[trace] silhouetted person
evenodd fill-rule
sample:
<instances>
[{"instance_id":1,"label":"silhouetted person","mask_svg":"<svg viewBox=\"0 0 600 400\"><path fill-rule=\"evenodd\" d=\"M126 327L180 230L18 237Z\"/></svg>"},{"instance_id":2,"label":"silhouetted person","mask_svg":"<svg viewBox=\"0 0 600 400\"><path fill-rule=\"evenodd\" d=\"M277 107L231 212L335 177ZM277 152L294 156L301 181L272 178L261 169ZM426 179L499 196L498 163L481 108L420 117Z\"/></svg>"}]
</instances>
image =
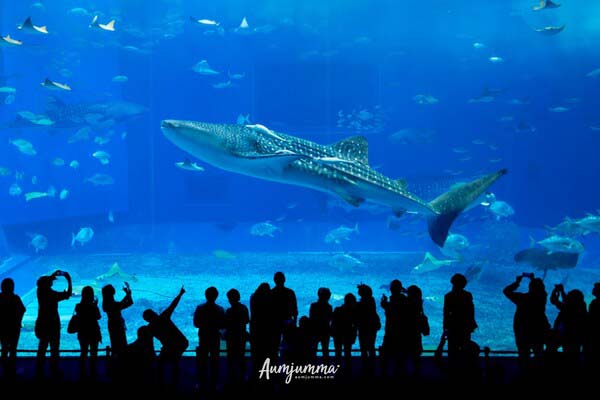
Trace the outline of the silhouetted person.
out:
<instances>
[{"instance_id":1,"label":"silhouetted person","mask_svg":"<svg viewBox=\"0 0 600 400\"><path fill-rule=\"evenodd\" d=\"M36 375L39 377L43 376L47 349L50 345L50 368L53 376L58 377L59 373L59 353L61 324L58 309L58 302L69 299L72 294L72 282L69 273L58 270L50 275L38 277L37 284L38 314L35 324L35 335L39 339L39 343L36 358ZM53 282L59 276L64 276L67 281L67 289L63 291L56 291L52 289Z\"/></svg>"},{"instance_id":2,"label":"silhouetted person","mask_svg":"<svg viewBox=\"0 0 600 400\"><path fill-rule=\"evenodd\" d=\"M406 332L405 343L403 347L405 353L409 368L412 369L413 376L420 376L421 357L423 349L422 342L422 336L427 336L431 333L428 319L424 312L423 306L422 291L417 285L412 285L407 288L407 314L405 330Z\"/></svg>"},{"instance_id":3,"label":"silhouetted person","mask_svg":"<svg viewBox=\"0 0 600 400\"><path fill-rule=\"evenodd\" d=\"M351 367L352 347L357 339L356 310L357 299L353 293L347 293L344 298L344 303L333 310L331 328L332 335L334 343L336 358L338 362L343 360L343 365L346 370Z\"/></svg>"},{"instance_id":4,"label":"silhouetted person","mask_svg":"<svg viewBox=\"0 0 600 400\"><path fill-rule=\"evenodd\" d=\"M215 303L218 296L218 290L214 287L210 287L205 290L206 302L196 308L193 318L194 327L198 328L199 344L197 350L197 364L199 376L199 383L207 379L210 388L214 389L216 385L218 377L218 368L220 353L220 341L221 337L220 330L224 328L225 320L225 314L223 308Z\"/></svg>"},{"instance_id":5,"label":"silhouetted person","mask_svg":"<svg viewBox=\"0 0 600 400\"><path fill-rule=\"evenodd\" d=\"M310 363L314 363L316 352L316 343L310 318L306 316L302 316L298 322L298 326L291 329L288 334L288 340L283 352L283 357L286 363L293 363L301 365L305 365Z\"/></svg>"},{"instance_id":6,"label":"silhouetted person","mask_svg":"<svg viewBox=\"0 0 600 400\"><path fill-rule=\"evenodd\" d=\"M80 358L80 375L82 379L88 376L86 372L87 362L89 352L89 377L93 379L96 377L97 369L98 346L101 341L101 336L100 327L98 321L101 317L100 311L97 304L97 300L94 295L94 289L90 286L85 286L81 292L81 300L75 307L75 312L78 317L78 327L77 336L80 346L81 351Z\"/></svg>"},{"instance_id":7,"label":"silhouetted person","mask_svg":"<svg viewBox=\"0 0 600 400\"><path fill-rule=\"evenodd\" d=\"M377 332L381 327L381 322L376 310L376 306L371 287L365 284L358 284L358 294L360 298L356 306L356 323L358 331L359 347L360 347L362 364L365 373L370 374L374 372L375 363L376 357L375 344Z\"/></svg>"},{"instance_id":8,"label":"silhouetted person","mask_svg":"<svg viewBox=\"0 0 600 400\"><path fill-rule=\"evenodd\" d=\"M163 381L166 377L165 374L168 367L171 366L171 384L175 386L178 382L179 378L179 365L183 354L189 345L188 340L171 319L173 313L185 291L183 286L178 294L164 311L158 314L152 309L146 309L143 313L143 318L148 324L151 333L162 345L158 358L157 367L158 378Z\"/></svg>"},{"instance_id":9,"label":"silhouetted person","mask_svg":"<svg viewBox=\"0 0 600 400\"><path fill-rule=\"evenodd\" d=\"M110 284L106 285L102 288L102 308L107 316L107 324L110 341L111 350L112 354L118 357L121 352L127 347L126 328L126 324L121 311L133 305L132 293L128 283L126 281L123 290L125 294L121 301L116 301L114 297L116 292L114 286Z\"/></svg>"},{"instance_id":10,"label":"silhouetted person","mask_svg":"<svg viewBox=\"0 0 600 400\"><path fill-rule=\"evenodd\" d=\"M275 286L271 289L272 311L272 316L274 323L275 338L273 345L272 354L277 355L280 345L287 339L287 335L296 327L296 322L298 314L297 302L295 292L291 289L285 286L286 279L283 272L275 272L274 279Z\"/></svg>"},{"instance_id":11,"label":"silhouetted person","mask_svg":"<svg viewBox=\"0 0 600 400\"><path fill-rule=\"evenodd\" d=\"M464 366L466 359L471 348L471 335L477 327L473 299L472 294L464 289L468 283L464 275L457 273L452 276L451 281L452 287L451 291L445 294L443 310L443 328L447 335L448 352L449 362L455 366Z\"/></svg>"},{"instance_id":12,"label":"silhouetted person","mask_svg":"<svg viewBox=\"0 0 600 400\"><path fill-rule=\"evenodd\" d=\"M555 285L550 297L550 301L559 311L555 321L554 328L558 331L559 340L570 367L578 367L583 349L586 334L587 314L587 308L583 294L580 290L574 289L565 294L563 284Z\"/></svg>"},{"instance_id":13,"label":"silhouetted person","mask_svg":"<svg viewBox=\"0 0 600 400\"><path fill-rule=\"evenodd\" d=\"M600 369L600 282L595 282L592 291L594 298L590 303L588 309L588 327L586 353L586 363L590 371L594 372Z\"/></svg>"},{"instance_id":14,"label":"silhouetted person","mask_svg":"<svg viewBox=\"0 0 600 400\"><path fill-rule=\"evenodd\" d=\"M277 359L277 348L274 344L275 340L275 335L274 320L272 314L272 294L271 289L268 283L262 282L257 288L250 298L250 337L253 371L260 369L266 359L270 358L274 363Z\"/></svg>"},{"instance_id":15,"label":"silhouetted person","mask_svg":"<svg viewBox=\"0 0 600 400\"><path fill-rule=\"evenodd\" d=\"M154 383L155 373L155 365L156 357L154 345L154 338L150 329L149 325L141 325L137 331L137 338L132 343L128 344L124 351L125 356L123 366L127 376L123 381L131 383L133 388L140 387L140 385L148 385Z\"/></svg>"},{"instance_id":16,"label":"silhouetted person","mask_svg":"<svg viewBox=\"0 0 600 400\"><path fill-rule=\"evenodd\" d=\"M504 288L503 292L506 297L513 302L516 306L513 323L516 344L522 366L527 366L532 352L536 359L541 360L544 350L544 345L550 326L545 311L547 296L543 280L539 278L535 278L531 275L525 275L530 277L529 288L528 292L524 293L516 292L524 275L519 275L513 283Z\"/></svg>"},{"instance_id":17,"label":"silhouetted person","mask_svg":"<svg viewBox=\"0 0 600 400\"><path fill-rule=\"evenodd\" d=\"M407 353L405 348L408 339L407 335L408 301L403 287L401 281L395 279L390 284L390 299L384 294L382 296L380 304L384 311L385 315L385 321L384 334L382 346L382 371L384 375L388 373L388 369L399 370L403 370L404 365Z\"/></svg>"},{"instance_id":18,"label":"silhouetted person","mask_svg":"<svg viewBox=\"0 0 600 400\"><path fill-rule=\"evenodd\" d=\"M21 328L22 319L26 309L19 295L14 293L15 285L13 279L9 278L2 279L0 297L0 340L2 364L4 376L8 378L14 378L16 374L17 351Z\"/></svg>"},{"instance_id":19,"label":"silhouetted person","mask_svg":"<svg viewBox=\"0 0 600 400\"><path fill-rule=\"evenodd\" d=\"M243 380L246 371L245 350L249 335L246 327L250 321L248 308L240 302L240 292L236 289L231 289L227 292L227 296L230 306L225 312L225 338L227 351L228 369L231 384Z\"/></svg>"},{"instance_id":20,"label":"silhouetted person","mask_svg":"<svg viewBox=\"0 0 600 400\"><path fill-rule=\"evenodd\" d=\"M314 348L316 352L319 343L321 347L323 356L327 360L329 357L329 346L331 331L331 323L333 311L332 307L329 301L331 297L331 291L327 288L318 288L318 301L311 304L309 311L310 324L313 330L315 341Z\"/></svg>"}]
</instances>

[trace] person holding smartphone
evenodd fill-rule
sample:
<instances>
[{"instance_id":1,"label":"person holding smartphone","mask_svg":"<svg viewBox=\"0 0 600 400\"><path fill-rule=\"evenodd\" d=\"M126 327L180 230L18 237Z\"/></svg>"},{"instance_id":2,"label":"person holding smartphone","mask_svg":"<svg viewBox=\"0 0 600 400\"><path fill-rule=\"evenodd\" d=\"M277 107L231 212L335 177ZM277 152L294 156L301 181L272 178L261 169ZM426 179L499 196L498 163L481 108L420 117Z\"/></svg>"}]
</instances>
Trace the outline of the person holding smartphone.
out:
<instances>
[{"instance_id":1,"label":"person holding smartphone","mask_svg":"<svg viewBox=\"0 0 600 400\"><path fill-rule=\"evenodd\" d=\"M546 313L547 294L543 280L540 278L534 277L533 273L524 273L516 277L515 281L503 289L503 294L516 305L513 323L513 328L520 361L522 367L527 367L532 353L537 360L541 360L544 350L544 345L550 329L550 325ZM526 277L529 279L529 288L528 292L517 292L522 279Z\"/></svg>"},{"instance_id":2,"label":"person holding smartphone","mask_svg":"<svg viewBox=\"0 0 600 400\"><path fill-rule=\"evenodd\" d=\"M59 375L59 354L61 322L58 307L59 302L69 299L72 294L72 281L69 273L61 270L57 270L50 275L42 276L37 280L37 289L38 311L37 318L35 324L35 335L39 339L39 343L36 358L36 376L41 377L44 373L44 368L48 346L50 346L50 366L51 374L56 377ZM64 277L67 282L67 289L62 291L57 291L52 289L53 283L58 277Z\"/></svg>"}]
</instances>

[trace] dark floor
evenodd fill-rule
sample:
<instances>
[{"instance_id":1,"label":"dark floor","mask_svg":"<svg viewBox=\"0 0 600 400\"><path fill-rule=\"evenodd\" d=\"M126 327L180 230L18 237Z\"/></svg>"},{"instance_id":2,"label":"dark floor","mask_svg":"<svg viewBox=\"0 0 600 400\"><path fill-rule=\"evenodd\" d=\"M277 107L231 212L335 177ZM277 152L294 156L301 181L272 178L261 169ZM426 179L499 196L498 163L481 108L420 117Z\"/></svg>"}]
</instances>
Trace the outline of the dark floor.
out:
<instances>
[{"instance_id":1,"label":"dark floor","mask_svg":"<svg viewBox=\"0 0 600 400\"><path fill-rule=\"evenodd\" d=\"M556 384L563 388L567 385L579 390L593 385L600 375L597 371L578 370L560 360L553 363L554 367L539 366L526 371L521 369L515 357L490 356L479 360L478 368L454 370L450 369L446 357L440 362L429 356L423 357L419 376L383 376L381 369L381 360L377 360L374 372L370 375L364 372L360 357L353 358L351 371L339 370L327 378L323 375L298 374L288 383L284 383L285 375L271 375L270 379L247 379L237 384L229 384L226 358L219 361L219 374L216 388L209 388L205 378L198 383L195 357L188 356L182 360L180 378L176 386L163 383L156 377L140 381L133 378L134 370L126 371L123 379L113 378L109 372L106 357L99 358L98 374L95 380L79 378L79 359L75 357L63 357L60 361L60 377L52 378L47 374L43 379L35 378L35 359L31 357L18 358L17 375L15 379L4 378L0 387L12 387L21 396L41 392L47 395L84 397L95 395L141 398L250 398L295 395L299 394L312 398L320 398L328 394L334 394L333 399L358 397L358 393L368 390L373 396L381 397L391 391L399 393L415 389L427 392L440 391L448 395L483 388L494 393L506 390L510 392L516 387L534 389L539 388L549 390ZM315 364L324 362L320 358Z\"/></svg>"}]
</instances>

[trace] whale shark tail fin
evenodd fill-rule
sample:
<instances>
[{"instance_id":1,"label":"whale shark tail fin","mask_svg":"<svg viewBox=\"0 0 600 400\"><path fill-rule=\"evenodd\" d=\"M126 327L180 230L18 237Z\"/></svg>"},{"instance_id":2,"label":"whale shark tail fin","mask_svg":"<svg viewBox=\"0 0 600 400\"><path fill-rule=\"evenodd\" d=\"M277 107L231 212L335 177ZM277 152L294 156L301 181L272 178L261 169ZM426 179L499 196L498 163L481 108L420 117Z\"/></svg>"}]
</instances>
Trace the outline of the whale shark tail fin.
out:
<instances>
[{"instance_id":1,"label":"whale shark tail fin","mask_svg":"<svg viewBox=\"0 0 600 400\"><path fill-rule=\"evenodd\" d=\"M456 187L441 195L429 203L437 214L428 218L428 229L430 237L438 246L443 247L452 224L462 211L472 203L480 196L485 193L494 182L507 173L506 168L499 171L486 175L466 184Z\"/></svg>"}]
</instances>

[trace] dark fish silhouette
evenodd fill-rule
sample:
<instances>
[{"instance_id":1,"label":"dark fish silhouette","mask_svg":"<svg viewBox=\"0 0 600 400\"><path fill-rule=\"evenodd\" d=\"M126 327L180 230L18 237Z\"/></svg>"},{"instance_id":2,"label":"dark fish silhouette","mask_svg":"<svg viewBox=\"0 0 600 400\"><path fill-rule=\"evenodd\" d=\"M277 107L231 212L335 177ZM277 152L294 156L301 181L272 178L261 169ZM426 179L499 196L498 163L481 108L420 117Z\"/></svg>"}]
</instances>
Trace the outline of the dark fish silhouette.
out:
<instances>
[{"instance_id":1,"label":"dark fish silhouette","mask_svg":"<svg viewBox=\"0 0 600 400\"><path fill-rule=\"evenodd\" d=\"M541 248L530 248L528 249L522 250L515 254L514 261L520 264L527 264L537 269L544 271L544 277L548 270L565 269L573 268L578 264L579 253L555 252L550 253L548 250Z\"/></svg>"}]
</instances>

